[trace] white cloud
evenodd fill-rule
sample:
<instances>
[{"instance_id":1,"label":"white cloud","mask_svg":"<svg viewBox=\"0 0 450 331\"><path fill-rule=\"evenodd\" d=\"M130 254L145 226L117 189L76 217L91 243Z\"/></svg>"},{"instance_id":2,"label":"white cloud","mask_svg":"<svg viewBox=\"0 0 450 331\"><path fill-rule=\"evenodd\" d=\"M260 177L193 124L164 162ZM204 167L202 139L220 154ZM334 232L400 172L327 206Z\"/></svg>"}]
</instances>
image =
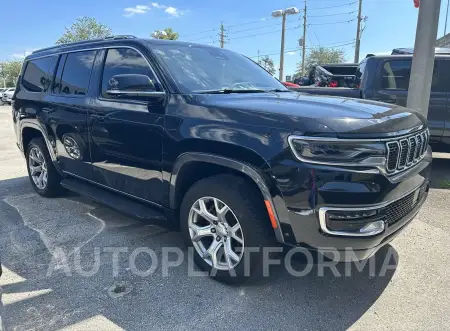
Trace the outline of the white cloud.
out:
<instances>
[{"instance_id":1,"label":"white cloud","mask_svg":"<svg viewBox=\"0 0 450 331\"><path fill-rule=\"evenodd\" d=\"M291 52L287 52L286 55L292 56L297 54L297 52L295 51L289 51Z\"/></svg>"},{"instance_id":2,"label":"white cloud","mask_svg":"<svg viewBox=\"0 0 450 331\"><path fill-rule=\"evenodd\" d=\"M150 7L146 5L137 5L134 7L129 7L124 9L124 13L123 16L127 17L131 17L137 14L143 14L147 13L150 9Z\"/></svg>"},{"instance_id":3,"label":"white cloud","mask_svg":"<svg viewBox=\"0 0 450 331\"><path fill-rule=\"evenodd\" d=\"M153 8L156 9L160 10L164 10L165 13L172 17L179 17L185 14L186 12L185 10L181 10L177 8L171 6L167 6L156 2L152 2L151 4L147 5L137 5L134 7L128 7L124 9L124 12L123 16L127 17L131 17L137 14L144 14L146 13Z\"/></svg>"},{"instance_id":4,"label":"white cloud","mask_svg":"<svg viewBox=\"0 0 450 331\"><path fill-rule=\"evenodd\" d=\"M32 51L28 50L21 53L15 53L11 54L11 57L17 59L24 59L24 58L32 53Z\"/></svg>"},{"instance_id":5,"label":"white cloud","mask_svg":"<svg viewBox=\"0 0 450 331\"><path fill-rule=\"evenodd\" d=\"M167 6L162 5L155 2L151 4L154 8L163 9L167 8Z\"/></svg>"},{"instance_id":6,"label":"white cloud","mask_svg":"<svg viewBox=\"0 0 450 331\"><path fill-rule=\"evenodd\" d=\"M165 10L165 12L173 17L179 17L183 15L184 13L184 12L179 10L179 9L172 7L167 7Z\"/></svg>"}]
</instances>

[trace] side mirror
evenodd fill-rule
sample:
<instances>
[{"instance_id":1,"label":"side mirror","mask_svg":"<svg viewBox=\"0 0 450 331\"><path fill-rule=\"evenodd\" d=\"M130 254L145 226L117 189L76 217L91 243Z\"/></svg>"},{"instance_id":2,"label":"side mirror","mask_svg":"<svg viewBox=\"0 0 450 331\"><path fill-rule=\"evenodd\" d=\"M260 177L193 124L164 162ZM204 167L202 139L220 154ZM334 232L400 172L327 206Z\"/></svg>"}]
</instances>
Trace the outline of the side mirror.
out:
<instances>
[{"instance_id":1,"label":"side mirror","mask_svg":"<svg viewBox=\"0 0 450 331\"><path fill-rule=\"evenodd\" d=\"M119 96L123 95L128 96L161 96L165 95L165 92L157 91L154 83L148 76L140 74L120 74L112 76L108 82L108 87L106 93L113 96Z\"/></svg>"}]
</instances>

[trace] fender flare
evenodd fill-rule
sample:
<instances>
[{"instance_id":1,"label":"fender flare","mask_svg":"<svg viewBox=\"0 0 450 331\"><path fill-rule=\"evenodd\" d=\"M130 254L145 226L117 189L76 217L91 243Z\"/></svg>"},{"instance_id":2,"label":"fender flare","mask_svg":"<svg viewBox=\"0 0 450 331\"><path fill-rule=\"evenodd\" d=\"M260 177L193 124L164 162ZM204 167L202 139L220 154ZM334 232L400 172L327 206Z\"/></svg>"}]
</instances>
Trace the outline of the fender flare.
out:
<instances>
[{"instance_id":1,"label":"fender flare","mask_svg":"<svg viewBox=\"0 0 450 331\"><path fill-rule=\"evenodd\" d=\"M169 198L169 205L171 209L176 209L176 186L178 175L183 167L187 164L193 162L199 162L215 164L241 172L252 180L257 186L261 192L265 201L268 201L274 214L277 226L274 229L276 239L280 242L284 242L283 234L281 229L280 222L272 196L269 189L260 173L250 165L243 163L239 161L221 156L210 154L194 152L188 152L179 156L175 161L170 179Z\"/></svg>"},{"instance_id":2,"label":"fender flare","mask_svg":"<svg viewBox=\"0 0 450 331\"><path fill-rule=\"evenodd\" d=\"M45 129L39 124L35 122L31 121L26 121L25 119L20 125L20 140L21 148L25 155L25 146L23 146L23 133L24 129L29 128L30 128L34 129L40 132L44 139L47 146L48 151L52 161L56 169L59 173L61 175L63 175L58 163L56 154Z\"/></svg>"}]
</instances>

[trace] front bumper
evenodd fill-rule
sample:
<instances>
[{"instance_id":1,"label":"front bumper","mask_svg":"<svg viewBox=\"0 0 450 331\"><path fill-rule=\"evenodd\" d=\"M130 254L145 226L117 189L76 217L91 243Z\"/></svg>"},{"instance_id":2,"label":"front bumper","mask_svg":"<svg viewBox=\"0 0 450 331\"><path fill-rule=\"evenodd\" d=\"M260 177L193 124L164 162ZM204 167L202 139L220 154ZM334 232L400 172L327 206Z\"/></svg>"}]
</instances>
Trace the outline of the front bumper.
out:
<instances>
[{"instance_id":1,"label":"front bumper","mask_svg":"<svg viewBox=\"0 0 450 331\"><path fill-rule=\"evenodd\" d=\"M273 199L281 230L283 243L295 246L300 246L319 251L334 260L345 261L366 259L391 240L415 217L427 197L432 158L431 147L427 151L423 159L415 166L399 176L388 177L384 174L373 170L355 170L293 162L287 159L271 167L271 177L275 180L278 193ZM331 210L385 210L387 206L393 205L409 198L413 199L407 210L402 207L400 216L395 219L383 218L384 226L382 230L371 234L360 236L338 231L330 231L324 223L324 211Z\"/></svg>"}]
</instances>

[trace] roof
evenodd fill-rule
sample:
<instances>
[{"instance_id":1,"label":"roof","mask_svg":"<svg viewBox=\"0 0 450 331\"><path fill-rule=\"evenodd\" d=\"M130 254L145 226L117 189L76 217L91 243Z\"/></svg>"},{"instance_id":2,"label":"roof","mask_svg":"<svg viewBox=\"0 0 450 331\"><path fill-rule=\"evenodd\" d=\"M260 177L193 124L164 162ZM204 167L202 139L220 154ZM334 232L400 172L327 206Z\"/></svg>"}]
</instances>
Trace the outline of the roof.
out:
<instances>
[{"instance_id":1,"label":"roof","mask_svg":"<svg viewBox=\"0 0 450 331\"><path fill-rule=\"evenodd\" d=\"M412 54L414 53L414 49L412 48L397 48L392 50L392 55L399 54ZM435 50L435 54L450 54L450 48L436 47Z\"/></svg>"},{"instance_id":2,"label":"roof","mask_svg":"<svg viewBox=\"0 0 450 331\"><path fill-rule=\"evenodd\" d=\"M377 55L368 57L363 60L376 59L411 59L413 56L413 54L398 54L396 55ZM435 54L435 57L438 58L449 58L450 56L450 54Z\"/></svg>"},{"instance_id":3,"label":"roof","mask_svg":"<svg viewBox=\"0 0 450 331\"><path fill-rule=\"evenodd\" d=\"M206 47L217 48L217 47L180 41L169 40L151 39L139 38L129 35L117 35L99 39L88 40L64 44L49 47L36 50L30 55L25 58L30 59L54 54L64 52L82 50L88 48L97 48L118 45L130 45L137 44L145 47L149 44L167 44L190 45L196 45Z\"/></svg>"}]
</instances>

